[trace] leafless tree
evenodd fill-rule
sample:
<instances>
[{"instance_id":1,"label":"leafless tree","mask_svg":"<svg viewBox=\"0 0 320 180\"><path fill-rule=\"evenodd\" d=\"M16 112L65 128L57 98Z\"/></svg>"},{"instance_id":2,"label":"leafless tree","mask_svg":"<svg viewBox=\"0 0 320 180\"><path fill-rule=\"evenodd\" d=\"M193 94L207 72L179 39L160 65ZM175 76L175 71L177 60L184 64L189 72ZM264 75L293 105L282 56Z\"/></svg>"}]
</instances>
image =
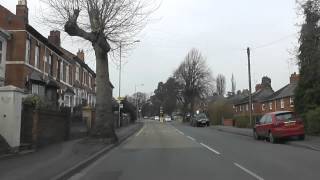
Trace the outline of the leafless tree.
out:
<instances>
[{"instance_id":1,"label":"leafless tree","mask_svg":"<svg viewBox=\"0 0 320 180\"><path fill-rule=\"evenodd\" d=\"M231 91L234 96L236 92L236 82L233 74L232 73L231 82Z\"/></svg>"},{"instance_id":2,"label":"leafless tree","mask_svg":"<svg viewBox=\"0 0 320 180\"><path fill-rule=\"evenodd\" d=\"M202 99L208 96L208 94L212 92L214 79L213 80L212 74L210 68L206 64L205 58L203 56L200 51L196 49L191 49L183 61L178 68L174 73L174 77L178 82L181 86L181 90L179 92L180 97L179 99L182 104L183 102L183 109L185 113L189 111L193 112L196 100L198 99Z\"/></svg>"},{"instance_id":3,"label":"leafless tree","mask_svg":"<svg viewBox=\"0 0 320 180\"><path fill-rule=\"evenodd\" d=\"M41 0L49 6L49 12L47 11L48 17L46 18L46 22L57 26L64 27L64 31L69 35L79 37L91 43L96 56L96 83L97 89L96 96L96 116L95 125L91 133L92 137L109 138L113 141L117 141L117 137L114 130L113 122L112 105L111 107L112 93L109 81L109 65L108 54L111 50L115 50L121 45L124 47L132 43L135 36L146 25L149 16L155 9L151 8L150 0L149 4L140 0Z\"/></svg>"},{"instance_id":4,"label":"leafless tree","mask_svg":"<svg viewBox=\"0 0 320 180\"><path fill-rule=\"evenodd\" d=\"M223 96L225 93L226 89L225 76L221 74L218 74L217 79L216 77L216 82L217 94Z\"/></svg>"}]
</instances>

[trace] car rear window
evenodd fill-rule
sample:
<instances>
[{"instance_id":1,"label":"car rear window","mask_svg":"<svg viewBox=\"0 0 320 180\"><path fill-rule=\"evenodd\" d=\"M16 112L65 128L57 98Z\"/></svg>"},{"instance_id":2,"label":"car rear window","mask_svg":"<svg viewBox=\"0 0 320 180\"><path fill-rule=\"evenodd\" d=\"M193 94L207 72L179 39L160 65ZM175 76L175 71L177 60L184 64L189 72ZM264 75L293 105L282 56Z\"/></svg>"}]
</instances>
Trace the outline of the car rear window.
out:
<instances>
[{"instance_id":1,"label":"car rear window","mask_svg":"<svg viewBox=\"0 0 320 180\"><path fill-rule=\"evenodd\" d=\"M287 113L281 113L276 115L276 119L279 121L287 121L285 122L293 120L294 116L293 113L289 112Z\"/></svg>"}]
</instances>

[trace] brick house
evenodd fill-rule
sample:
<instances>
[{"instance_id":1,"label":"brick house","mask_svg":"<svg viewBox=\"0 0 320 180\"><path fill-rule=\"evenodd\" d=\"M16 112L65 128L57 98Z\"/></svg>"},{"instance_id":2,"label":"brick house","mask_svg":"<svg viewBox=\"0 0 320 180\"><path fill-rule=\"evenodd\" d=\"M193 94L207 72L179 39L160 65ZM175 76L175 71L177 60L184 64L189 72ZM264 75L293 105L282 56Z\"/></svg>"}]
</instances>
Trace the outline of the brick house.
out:
<instances>
[{"instance_id":1,"label":"brick house","mask_svg":"<svg viewBox=\"0 0 320 180\"><path fill-rule=\"evenodd\" d=\"M270 78L265 76L265 77L262 78L262 80L261 84L257 84L255 88L255 92L252 95L252 109L253 115L260 115L261 113L261 104L267 97L271 96L274 92L271 86L271 80ZM248 95L233 103L235 104L234 105L234 108L233 106L235 116L248 116L249 114L249 97Z\"/></svg>"},{"instance_id":2,"label":"brick house","mask_svg":"<svg viewBox=\"0 0 320 180\"><path fill-rule=\"evenodd\" d=\"M84 52L79 50L76 55L61 47L60 31L51 31L47 38L40 34L38 31L28 24L28 8L25 0L19 0L16 9L16 15L0 5L0 40L2 48L0 51L1 58L0 71L0 86L4 79L4 85L13 85L34 94L37 94L44 97L50 96L46 90L48 86L56 85L58 89L59 106L74 107L81 104L86 104L94 107L96 101L95 96L96 89L95 84L96 73L85 63L85 57Z\"/></svg>"},{"instance_id":3,"label":"brick house","mask_svg":"<svg viewBox=\"0 0 320 180\"><path fill-rule=\"evenodd\" d=\"M294 111L294 90L296 89L299 78L299 75L295 73L293 73L290 77L290 83L285 86L277 91L273 94L267 98L262 102L261 107L262 114L270 112L279 111Z\"/></svg>"}]
</instances>

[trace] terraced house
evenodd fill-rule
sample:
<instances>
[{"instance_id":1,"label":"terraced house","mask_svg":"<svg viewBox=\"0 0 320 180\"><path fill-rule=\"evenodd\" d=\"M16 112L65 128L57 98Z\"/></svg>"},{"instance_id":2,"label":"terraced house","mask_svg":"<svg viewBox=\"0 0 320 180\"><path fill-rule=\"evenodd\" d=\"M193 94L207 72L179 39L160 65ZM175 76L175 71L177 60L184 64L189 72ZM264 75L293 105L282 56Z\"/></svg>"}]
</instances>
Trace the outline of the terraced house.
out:
<instances>
[{"instance_id":1,"label":"terraced house","mask_svg":"<svg viewBox=\"0 0 320 180\"><path fill-rule=\"evenodd\" d=\"M58 90L58 105L72 107L82 104L86 104L91 106L95 106L95 73L85 62L84 53L81 49L76 55L61 47L60 31L51 31L47 39L42 35L28 23L28 9L26 0L19 0L16 9L16 15L0 5L0 80L0 84L9 85L13 85L34 94L37 94L48 99L54 99L55 94L48 93L46 89L51 86L55 86Z\"/></svg>"}]
</instances>

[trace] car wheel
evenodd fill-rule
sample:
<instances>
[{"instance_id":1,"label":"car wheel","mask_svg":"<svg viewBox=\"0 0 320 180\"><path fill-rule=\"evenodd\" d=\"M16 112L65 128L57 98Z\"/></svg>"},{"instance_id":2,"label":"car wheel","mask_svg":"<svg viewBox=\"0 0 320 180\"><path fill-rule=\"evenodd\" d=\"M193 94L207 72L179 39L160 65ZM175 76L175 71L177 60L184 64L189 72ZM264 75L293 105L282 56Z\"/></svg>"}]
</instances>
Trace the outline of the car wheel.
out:
<instances>
[{"instance_id":1,"label":"car wheel","mask_svg":"<svg viewBox=\"0 0 320 180\"><path fill-rule=\"evenodd\" d=\"M260 140L260 137L257 133L255 129L253 132L253 136L255 140Z\"/></svg>"},{"instance_id":2,"label":"car wheel","mask_svg":"<svg viewBox=\"0 0 320 180\"><path fill-rule=\"evenodd\" d=\"M269 137L268 135L269 142L273 144L276 143L276 139L273 135L272 132L269 132Z\"/></svg>"}]
</instances>

